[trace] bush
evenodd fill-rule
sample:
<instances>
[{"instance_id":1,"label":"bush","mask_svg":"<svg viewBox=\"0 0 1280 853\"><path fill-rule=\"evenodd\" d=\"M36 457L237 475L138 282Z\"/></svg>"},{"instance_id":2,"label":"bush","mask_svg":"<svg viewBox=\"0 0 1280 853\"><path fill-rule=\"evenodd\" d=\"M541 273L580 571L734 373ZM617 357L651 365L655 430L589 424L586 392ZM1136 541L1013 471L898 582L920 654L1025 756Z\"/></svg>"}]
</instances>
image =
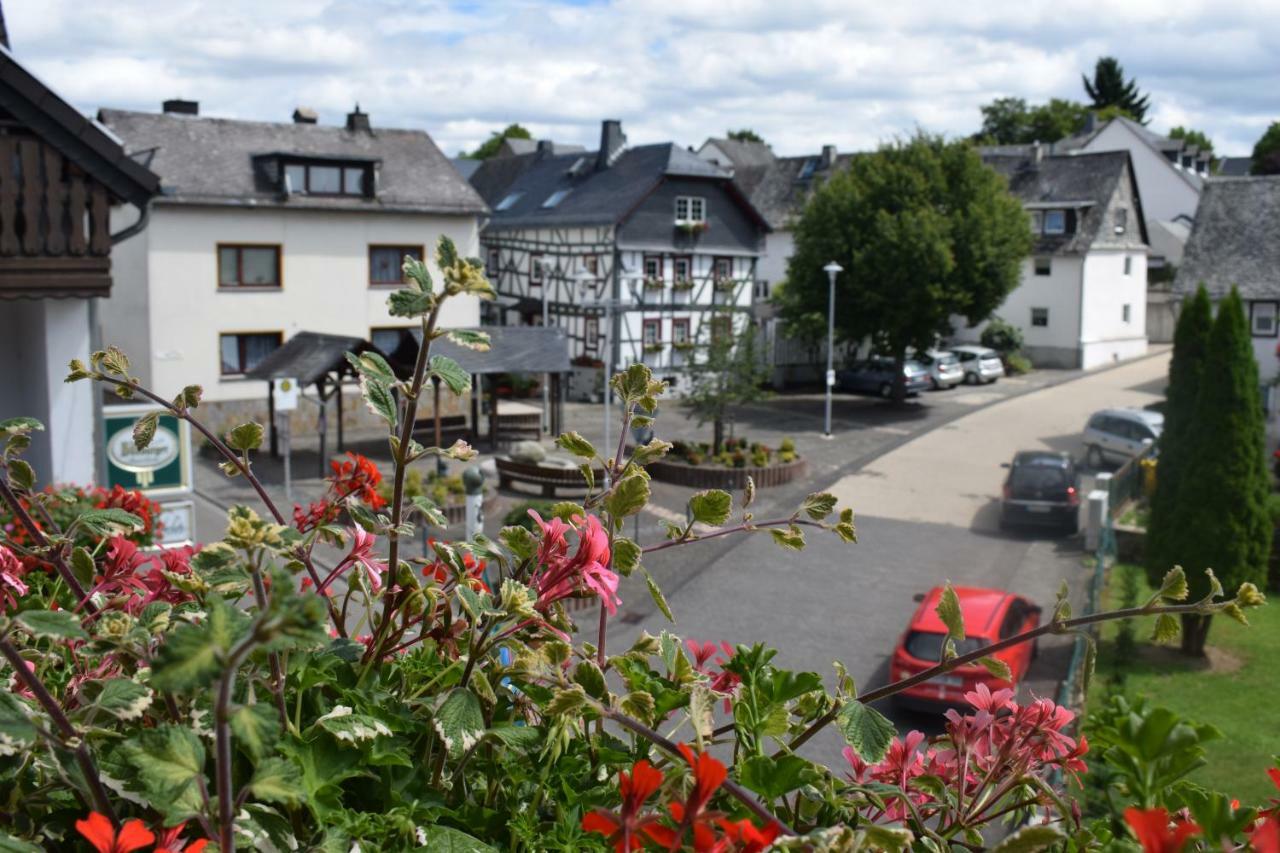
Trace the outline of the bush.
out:
<instances>
[{"instance_id":1,"label":"bush","mask_svg":"<svg viewBox=\"0 0 1280 853\"><path fill-rule=\"evenodd\" d=\"M1017 351L1004 356L1004 362L1006 370L1009 375L1023 375L1028 373L1033 370L1033 366L1029 359Z\"/></svg>"},{"instance_id":2,"label":"bush","mask_svg":"<svg viewBox=\"0 0 1280 853\"><path fill-rule=\"evenodd\" d=\"M1005 357L1020 350L1024 344L1023 336L1021 330L999 317L992 317L981 333L980 341L983 346L993 349Z\"/></svg>"},{"instance_id":3,"label":"bush","mask_svg":"<svg viewBox=\"0 0 1280 853\"><path fill-rule=\"evenodd\" d=\"M549 500L530 500L519 503L506 513L503 519L503 526L519 526L536 533L536 524L529 514L529 509L537 512L544 520L552 517L556 502Z\"/></svg>"},{"instance_id":4,"label":"bush","mask_svg":"<svg viewBox=\"0 0 1280 853\"><path fill-rule=\"evenodd\" d=\"M795 454L796 449L794 441L791 437L786 437L779 443L779 451L783 453L788 453Z\"/></svg>"}]
</instances>

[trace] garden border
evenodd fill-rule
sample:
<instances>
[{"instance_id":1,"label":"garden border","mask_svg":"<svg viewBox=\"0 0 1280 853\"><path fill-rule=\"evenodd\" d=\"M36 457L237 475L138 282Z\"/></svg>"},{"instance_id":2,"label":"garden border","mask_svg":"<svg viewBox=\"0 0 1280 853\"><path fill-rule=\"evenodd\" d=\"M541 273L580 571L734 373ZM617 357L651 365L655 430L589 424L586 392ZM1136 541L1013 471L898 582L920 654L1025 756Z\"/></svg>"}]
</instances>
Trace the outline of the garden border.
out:
<instances>
[{"instance_id":1,"label":"garden border","mask_svg":"<svg viewBox=\"0 0 1280 853\"><path fill-rule=\"evenodd\" d=\"M761 467L749 466L738 468L705 465L699 466L662 459L645 464L646 469L654 481L702 489L714 488L730 490L745 489L747 477L751 477L758 489L783 485L807 473L808 466L806 458L798 458L790 462Z\"/></svg>"}]
</instances>

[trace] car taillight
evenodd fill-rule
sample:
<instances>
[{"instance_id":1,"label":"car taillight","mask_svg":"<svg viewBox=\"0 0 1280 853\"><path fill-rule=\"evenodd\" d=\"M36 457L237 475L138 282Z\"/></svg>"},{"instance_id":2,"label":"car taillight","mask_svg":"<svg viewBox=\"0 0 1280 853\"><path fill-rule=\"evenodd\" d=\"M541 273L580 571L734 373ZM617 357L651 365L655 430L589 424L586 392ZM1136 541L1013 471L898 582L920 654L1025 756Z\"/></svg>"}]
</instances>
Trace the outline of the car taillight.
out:
<instances>
[{"instance_id":1,"label":"car taillight","mask_svg":"<svg viewBox=\"0 0 1280 853\"><path fill-rule=\"evenodd\" d=\"M1007 500L1011 498L1011 486L1007 483L1003 485L1003 497Z\"/></svg>"},{"instance_id":2,"label":"car taillight","mask_svg":"<svg viewBox=\"0 0 1280 853\"><path fill-rule=\"evenodd\" d=\"M1079 501L1079 497L1076 488L1070 485L1067 489L1067 494L1068 502L1073 505L1077 505Z\"/></svg>"}]
</instances>

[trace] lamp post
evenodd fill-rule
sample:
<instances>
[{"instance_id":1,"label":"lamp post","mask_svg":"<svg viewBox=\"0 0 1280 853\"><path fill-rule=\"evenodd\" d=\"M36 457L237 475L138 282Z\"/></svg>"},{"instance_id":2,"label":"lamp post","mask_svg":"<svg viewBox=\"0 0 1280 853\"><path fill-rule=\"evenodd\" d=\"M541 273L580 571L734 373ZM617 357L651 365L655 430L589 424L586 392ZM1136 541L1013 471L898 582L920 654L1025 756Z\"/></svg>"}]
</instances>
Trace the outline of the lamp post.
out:
<instances>
[{"instance_id":1,"label":"lamp post","mask_svg":"<svg viewBox=\"0 0 1280 853\"><path fill-rule=\"evenodd\" d=\"M829 278L828 331L827 366L825 379L826 383L825 416L823 438L832 439L832 397L835 378L833 366L834 333L835 286L837 274L843 271L842 267L833 260L823 268Z\"/></svg>"},{"instance_id":2,"label":"lamp post","mask_svg":"<svg viewBox=\"0 0 1280 853\"><path fill-rule=\"evenodd\" d=\"M542 431L549 433L551 428L550 421L549 375L544 374L542 384ZM545 280L542 289L542 325L545 330L549 325L548 295L550 280ZM557 264L555 280L558 281L560 274L559 266Z\"/></svg>"}]
</instances>

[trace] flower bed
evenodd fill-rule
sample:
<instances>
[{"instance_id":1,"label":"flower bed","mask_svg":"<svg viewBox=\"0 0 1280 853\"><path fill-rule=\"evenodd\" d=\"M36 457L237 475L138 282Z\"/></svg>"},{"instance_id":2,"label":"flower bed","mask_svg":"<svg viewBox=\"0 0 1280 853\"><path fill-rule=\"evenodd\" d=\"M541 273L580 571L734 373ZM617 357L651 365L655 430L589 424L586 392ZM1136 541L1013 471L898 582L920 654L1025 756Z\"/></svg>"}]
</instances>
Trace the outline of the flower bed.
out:
<instances>
[{"instance_id":1,"label":"flower bed","mask_svg":"<svg viewBox=\"0 0 1280 853\"><path fill-rule=\"evenodd\" d=\"M739 489L744 487L749 477L759 489L785 484L807 473L807 462L796 453L792 439L784 439L776 450L759 443L751 443L745 438L726 439L721 455L712 455L708 443L674 442L668 457L648 463L647 469L654 480L697 488Z\"/></svg>"}]
</instances>

